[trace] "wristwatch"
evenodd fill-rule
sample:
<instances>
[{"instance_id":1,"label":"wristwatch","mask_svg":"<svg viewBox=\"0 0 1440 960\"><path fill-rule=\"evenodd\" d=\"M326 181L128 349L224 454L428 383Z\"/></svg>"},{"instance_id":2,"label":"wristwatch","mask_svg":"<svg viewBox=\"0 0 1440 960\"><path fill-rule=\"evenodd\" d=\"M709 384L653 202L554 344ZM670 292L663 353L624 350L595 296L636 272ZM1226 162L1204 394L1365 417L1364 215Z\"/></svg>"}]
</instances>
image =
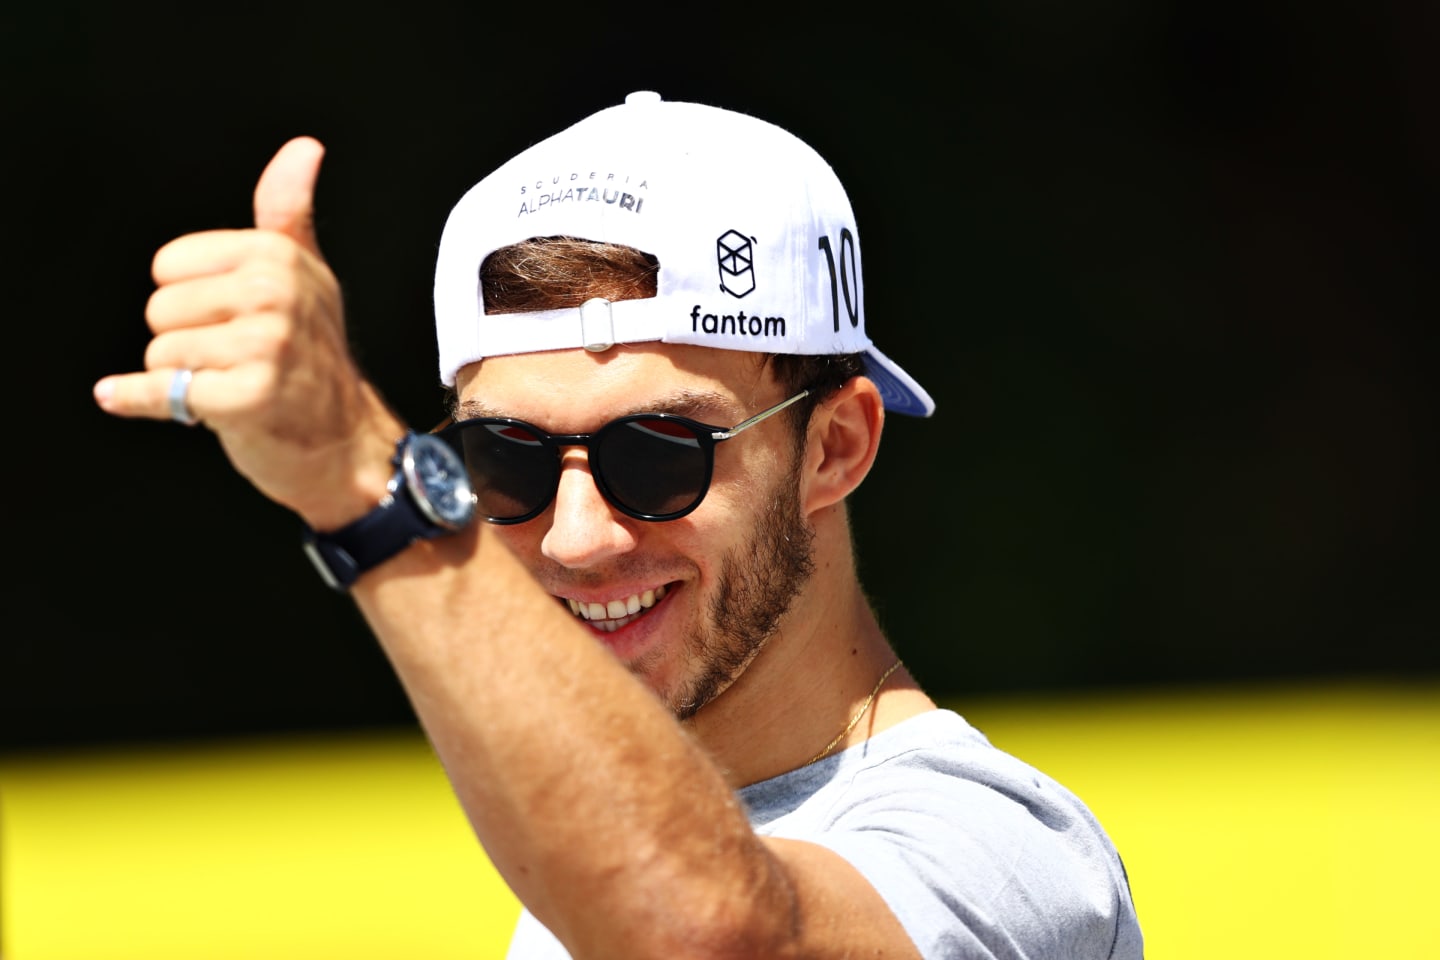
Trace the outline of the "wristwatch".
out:
<instances>
[{"instance_id":1,"label":"wristwatch","mask_svg":"<svg viewBox=\"0 0 1440 960\"><path fill-rule=\"evenodd\" d=\"M414 542L454 533L468 526L475 514L475 495L462 459L447 442L435 436L411 431L398 440L392 462L396 470L380 503L366 515L337 530L321 534L306 525L303 536L303 548L328 586L345 592L361 574L409 547Z\"/></svg>"}]
</instances>

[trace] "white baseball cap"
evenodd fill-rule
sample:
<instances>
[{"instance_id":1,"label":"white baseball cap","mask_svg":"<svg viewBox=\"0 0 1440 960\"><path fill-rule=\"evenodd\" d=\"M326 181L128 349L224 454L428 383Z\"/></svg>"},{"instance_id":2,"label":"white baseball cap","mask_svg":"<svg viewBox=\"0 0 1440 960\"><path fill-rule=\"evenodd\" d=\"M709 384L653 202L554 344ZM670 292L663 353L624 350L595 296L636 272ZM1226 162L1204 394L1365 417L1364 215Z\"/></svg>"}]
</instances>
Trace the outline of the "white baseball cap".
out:
<instances>
[{"instance_id":1,"label":"white baseball cap","mask_svg":"<svg viewBox=\"0 0 1440 960\"><path fill-rule=\"evenodd\" d=\"M649 91L630 94L624 104L602 110L521 152L469 190L452 209L440 240L434 292L441 381L452 387L458 368L486 357L567 348L605 349L614 344L652 341L794 355L864 354L866 373L878 386L888 410L921 417L932 414L935 402L917 382L875 348L866 334L859 239L850 203L834 171L811 147L780 127L740 113L694 103L665 101ZM525 239L564 236L631 246L659 259L657 296L616 302L595 299L577 308L487 315L482 307L479 268L489 253Z\"/></svg>"}]
</instances>

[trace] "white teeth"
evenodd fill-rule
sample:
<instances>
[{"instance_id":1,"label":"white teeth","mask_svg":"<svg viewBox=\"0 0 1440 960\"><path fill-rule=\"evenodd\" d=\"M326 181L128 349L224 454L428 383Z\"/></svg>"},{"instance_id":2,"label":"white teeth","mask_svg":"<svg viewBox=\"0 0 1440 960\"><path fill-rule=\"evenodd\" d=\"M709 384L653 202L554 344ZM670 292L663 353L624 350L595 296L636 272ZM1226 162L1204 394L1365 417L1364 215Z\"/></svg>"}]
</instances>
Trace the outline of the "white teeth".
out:
<instances>
[{"instance_id":1,"label":"white teeth","mask_svg":"<svg viewBox=\"0 0 1440 960\"><path fill-rule=\"evenodd\" d=\"M612 600L605 603L579 601L565 597L566 602L573 614L590 622L593 626L606 632L611 632L629 623L644 609L651 608L666 595L666 587L660 586L625 598Z\"/></svg>"}]
</instances>

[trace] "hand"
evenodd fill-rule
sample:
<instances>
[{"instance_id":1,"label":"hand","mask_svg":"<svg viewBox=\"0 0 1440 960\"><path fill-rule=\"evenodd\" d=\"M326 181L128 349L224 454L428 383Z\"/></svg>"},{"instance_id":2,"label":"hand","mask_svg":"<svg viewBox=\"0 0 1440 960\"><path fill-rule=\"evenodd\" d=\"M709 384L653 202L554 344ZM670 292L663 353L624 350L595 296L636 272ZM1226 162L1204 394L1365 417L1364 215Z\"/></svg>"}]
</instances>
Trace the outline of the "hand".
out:
<instances>
[{"instance_id":1,"label":"hand","mask_svg":"<svg viewBox=\"0 0 1440 960\"><path fill-rule=\"evenodd\" d=\"M144 355L145 372L110 376L95 384L95 397L102 409L119 416L170 419L169 391L176 369L193 370L187 397L189 411L216 434L234 466L266 495L295 511L319 529L338 527L376 504L390 475L389 456L404 427L360 374L348 349L339 285L319 251L313 227L313 193L325 149L317 140L303 136L287 142L264 169L254 192L255 229L209 231L182 236L159 249L151 267L157 287L147 303L146 320L154 335Z\"/></svg>"}]
</instances>

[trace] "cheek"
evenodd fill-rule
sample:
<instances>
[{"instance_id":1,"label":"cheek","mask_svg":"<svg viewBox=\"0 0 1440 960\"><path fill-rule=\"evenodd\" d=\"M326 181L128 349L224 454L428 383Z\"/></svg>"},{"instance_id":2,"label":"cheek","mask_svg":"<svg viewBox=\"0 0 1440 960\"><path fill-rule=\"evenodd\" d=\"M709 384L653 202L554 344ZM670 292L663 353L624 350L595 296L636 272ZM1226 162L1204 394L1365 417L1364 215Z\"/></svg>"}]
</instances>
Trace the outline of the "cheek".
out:
<instances>
[{"instance_id":1,"label":"cheek","mask_svg":"<svg viewBox=\"0 0 1440 960\"><path fill-rule=\"evenodd\" d=\"M713 483L705 500L694 512L673 524L676 528L667 539L671 548L689 557L701 568L704 580L716 573L724 560L746 537L753 524L754 511L765 491L755 484L740 481L729 483Z\"/></svg>"},{"instance_id":2,"label":"cheek","mask_svg":"<svg viewBox=\"0 0 1440 960\"><path fill-rule=\"evenodd\" d=\"M540 556L541 543L548 526L548 513L525 523L504 525L500 524L486 524L486 534L495 536L513 553L528 566L534 567L534 560Z\"/></svg>"},{"instance_id":3,"label":"cheek","mask_svg":"<svg viewBox=\"0 0 1440 960\"><path fill-rule=\"evenodd\" d=\"M753 524L753 518L777 492L782 484L789 483L794 464L790 448L755 444L743 450L719 451L730 455L722 457L717 455L710 490L698 513L709 507L712 499L721 507L727 524L739 532L748 532Z\"/></svg>"}]
</instances>

